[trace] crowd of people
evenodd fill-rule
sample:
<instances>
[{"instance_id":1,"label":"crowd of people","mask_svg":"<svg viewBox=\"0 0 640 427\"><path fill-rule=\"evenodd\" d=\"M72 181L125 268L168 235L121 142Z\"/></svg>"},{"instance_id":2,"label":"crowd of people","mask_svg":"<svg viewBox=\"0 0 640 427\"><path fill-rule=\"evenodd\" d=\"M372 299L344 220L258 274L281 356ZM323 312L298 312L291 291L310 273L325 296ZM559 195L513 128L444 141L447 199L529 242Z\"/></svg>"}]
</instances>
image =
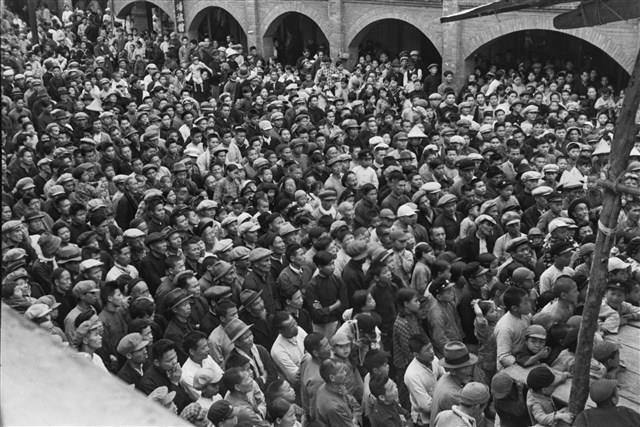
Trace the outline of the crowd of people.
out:
<instances>
[{"instance_id":1,"label":"crowd of people","mask_svg":"<svg viewBox=\"0 0 640 427\"><path fill-rule=\"evenodd\" d=\"M128 32L94 6L86 11L67 7L60 16L39 8L37 38L20 18L5 15L2 27L2 301L51 336L52 341L89 360L96 370L112 375L197 426L529 426L638 426L640 414L618 405L618 377L626 369L613 338L628 321L640 320L640 199L623 193L620 217L615 230L605 230L614 240L591 364L590 398L597 406L574 415L552 397L555 387L571 378L602 201L598 180L605 177L613 133L624 95L595 69L583 69L577 64L521 56L516 64L488 64L463 79L421 58L419 51L365 53L354 64L306 49L295 64L283 64L231 41L193 40L175 33ZM637 188L640 180L640 137L622 183ZM516 368L527 369L526 382L517 381L511 373Z\"/></svg>"}]
</instances>

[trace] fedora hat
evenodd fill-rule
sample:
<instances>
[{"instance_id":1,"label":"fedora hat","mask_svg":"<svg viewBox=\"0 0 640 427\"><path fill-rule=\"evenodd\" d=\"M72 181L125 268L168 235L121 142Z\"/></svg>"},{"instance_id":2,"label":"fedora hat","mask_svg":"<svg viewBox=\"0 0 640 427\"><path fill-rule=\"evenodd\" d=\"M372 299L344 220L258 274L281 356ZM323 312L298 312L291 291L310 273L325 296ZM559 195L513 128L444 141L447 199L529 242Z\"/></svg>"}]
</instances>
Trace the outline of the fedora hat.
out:
<instances>
[{"instance_id":1,"label":"fedora hat","mask_svg":"<svg viewBox=\"0 0 640 427\"><path fill-rule=\"evenodd\" d=\"M262 290L256 291L249 289L245 289L241 291L239 298L241 302L241 307L240 305L239 311L244 311L250 306L259 298L260 298L263 292Z\"/></svg>"},{"instance_id":2,"label":"fedora hat","mask_svg":"<svg viewBox=\"0 0 640 427\"><path fill-rule=\"evenodd\" d=\"M468 349L464 343L460 341L451 341L444 345L444 358L441 362L441 364L444 368L453 369L461 368L474 365L477 363L478 359L476 355L470 354Z\"/></svg>"},{"instance_id":3,"label":"fedora hat","mask_svg":"<svg viewBox=\"0 0 640 427\"><path fill-rule=\"evenodd\" d=\"M224 330L227 335L232 343L239 339L242 335L251 329L252 325L248 325L240 319L236 318L236 319L231 320L228 324L224 326Z\"/></svg>"}]
</instances>

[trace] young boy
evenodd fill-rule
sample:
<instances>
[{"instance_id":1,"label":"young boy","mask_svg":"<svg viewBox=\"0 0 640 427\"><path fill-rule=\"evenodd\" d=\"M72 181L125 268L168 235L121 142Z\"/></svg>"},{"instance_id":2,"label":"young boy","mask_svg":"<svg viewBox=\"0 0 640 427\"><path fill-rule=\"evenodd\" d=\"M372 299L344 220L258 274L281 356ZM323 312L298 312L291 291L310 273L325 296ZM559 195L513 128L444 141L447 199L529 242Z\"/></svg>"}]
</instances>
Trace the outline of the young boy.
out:
<instances>
[{"instance_id":1,"label":"young boy","mask_svg":"<svg viewBox=\"0 0 640 427\"><path fill-rule=\"evenodd\" d=\"M527 292L519 288L511 287L504 292L503 297L503 301L504 305L508 311L496 324L494 330L494 334L496 338L497 356L497 370L500 370L516 363L515 354L518 351L525 345L525 330L530 324L531 303L529 298Z\"/></svg>"},{"instance_id":2,"label":"young boy","mask_svg":"<svg viewBox=\"0 0 640 427\"><path fill-rule=\"evenodd\" d=\"M574 415L565 408L557 411L551 395L558 384L556 378L551 370L544 366L539 366L530 371L527 377L527 385L529 388L526 399L527 407L531 417L537 425L546 426L552 426L556 425L556 421L560 420L566 423L571 424Z\"/></svg>"},{"instance_id":3,"label":"young boy","mask_svg":"<svg viewBox=\"0 0 640 427\"><path fill-rule=\"evenodd\" d=\"M222 379L222 375L220 373L208 368L202 368L195 372L193 383L194 389L201 392L200 398L196 402L207 411L215 401L223 399L222 398L219 393L220 389L220 383Z\"/></svg>"},{"instance_id":4,"label":"young boy","mask_svg":"<svg viewBox=\"0 0 640 427\"><path fill-rule=\"evenodd\" d=\"M376 397L372 412L369 418L371 427L402 427L407 425L406 422L409 414L405 409L400 407L397 384L386 376L373 376L369 385L371 395Z\"/></svg>"},{"instance_id":5,"label":"young boy","mask_svg":"<svg viewBox=\"0 0 640 427\"><path fill-rule=\"evenodd\" d=\"M600 330L605 334L617 334L620 326L624 325L630 320L640 320L640 308L633 305L625 300L627 288L622 282L608 282L607 289L600 309L599 320Z\"/></svg>"},{"instance_id":6,"label":"young boy","mask_svg":"<svg viewBox=\"0 0 640 427\"><path fill-rule=\"evenodd\" d=\"M540 325L535 324L530 326L526 329L525 336L525 347L520 350L516 355L516 360L518 364L524 367L528 367L542 363L550 354L550 348L546 344L546 330Z\"/></svg>"},{"instance_id":7,"label":"young boy","mask_svg":"<svg viewBox=\"0 0 640 427\"><path fill-rule=\"evenodd\" d=\"M494 333L496 322L500 319L502 312L498 309L493 301L485 301L473 300L472 304L476 317L474 321L474 334L478 340L479 344L478 353L479 365L483 370L488 378L492 378L496 370L495 357L496 359L496 339Z\"/></svg>"}]
</instances>

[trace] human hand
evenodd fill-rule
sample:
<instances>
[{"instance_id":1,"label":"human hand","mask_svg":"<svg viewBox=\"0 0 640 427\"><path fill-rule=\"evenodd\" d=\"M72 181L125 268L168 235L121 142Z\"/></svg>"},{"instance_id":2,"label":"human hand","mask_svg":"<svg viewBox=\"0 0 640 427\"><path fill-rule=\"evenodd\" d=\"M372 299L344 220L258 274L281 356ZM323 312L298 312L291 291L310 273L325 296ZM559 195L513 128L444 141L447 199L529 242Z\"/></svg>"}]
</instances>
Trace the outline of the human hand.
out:
<instances>
[{"instance_id":1,"label":"human hand","mask_svg":"<svg viewBox=\"0 0 640 427\"><path fill-rule=\"evenodd\" d=\"M550 352L550 348L547 346L545 347L539 351L537 355L542 359L546 359L549 356Z\"/></svg>"}]
</instances>

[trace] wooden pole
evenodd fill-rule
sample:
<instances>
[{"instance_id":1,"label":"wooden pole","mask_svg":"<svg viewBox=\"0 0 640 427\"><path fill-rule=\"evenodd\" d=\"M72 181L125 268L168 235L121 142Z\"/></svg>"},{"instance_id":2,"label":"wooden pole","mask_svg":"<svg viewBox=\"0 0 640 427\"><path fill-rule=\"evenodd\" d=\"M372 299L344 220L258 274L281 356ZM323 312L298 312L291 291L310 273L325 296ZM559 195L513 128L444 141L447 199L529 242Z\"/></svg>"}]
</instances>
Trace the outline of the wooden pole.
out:
<instances>
[{"instance_id":1,"label":"wooden pole","mask_svg":"<svg viewBox=\"0 0 640 427\"><path fill-rule=\"evenodd\" d=\"M607 277L607 267L610 251L613 245L615 236L614 232L621 207L620 196L613 187L604 185L603 207L599 222L593 261L590 273L590 278L577 345L575 365L570 396L569 410L576 415L584 409L589 393L589 380L590 362L592 357L594 333L596 333L599 310L606 289ZM630 153L634 145L635 131L635 118L640 102L640 50L639 50L632 75L624 94L623 106L617 121L610 156L610 166L608 180L617 183L627 167Z\"/></svg>"}]
</instances>

